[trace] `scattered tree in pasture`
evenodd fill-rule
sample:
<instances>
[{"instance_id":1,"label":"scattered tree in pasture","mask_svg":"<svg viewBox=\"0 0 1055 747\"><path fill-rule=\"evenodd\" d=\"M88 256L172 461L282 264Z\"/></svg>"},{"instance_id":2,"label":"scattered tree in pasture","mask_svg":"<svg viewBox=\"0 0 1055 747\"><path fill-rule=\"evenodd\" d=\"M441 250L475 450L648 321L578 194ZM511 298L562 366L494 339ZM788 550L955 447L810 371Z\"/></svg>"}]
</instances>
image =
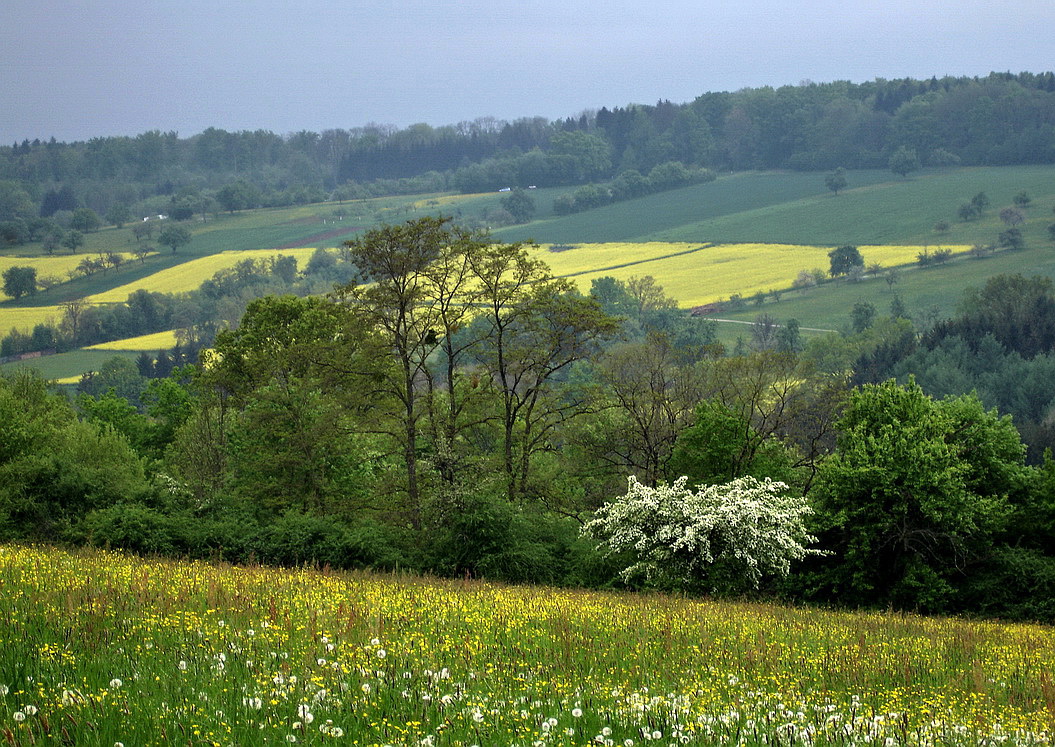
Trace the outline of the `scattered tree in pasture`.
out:
<instances>
[{"instance_id":1,"label":"scattered tree in pasture","mask_svg":"<svg viewBox=\"0 0 1055 747\"><path fill-rule=\"evenodd\" d=\"M112 224L118 228L122 228L124 224L132 219L132 215L128 205L122 202L115 202L107 211L105 217L108 223Z\"/></svg>"},{"instance_id":2,"label":"scattered tree in pasture","mask_svg":"<svg viewBox=\"0 0 1055 747\"><path fill-rule=\"evenodd\" d=\"M189 230L182 226L171 225L164 228L160 233L158 237L158 243L170 248L173 253L186 244L190 243L192 236Z\"/></svg>"},{"instance_id":3,"label":"scattered tree in pasture","mask_svg":"<svg viewBox=\"0 0 1055 747\"><path fill-rule=\"evenodd\" d=\"M1018 193L1013 197L1013 201L1016 206L1021 209L1028 208L1032 202L1032 199L1027 192L1023 190Z\"/></svg>"},{"instance_id":4,"label":"scattered tree in pasture","mask_svg":"<svg viewBox=\"0 0 1055 747\"><path fill-rule=\"evenodd\" d=\"M37 280L37 285L45 292L49 291L52 287L62 284L63 280L60 276L51 274L40 276Z\"/></svg>"},{"instance_id":5,"label":"scattered tree in pasture","mask_svg":"<svg viewBox=\"0 0 1055 747\"><path fill-rule=\"evenodd\" d=\"M29 266L11 266L2 272L3 292L17 300L28 295L35 295L37 291L37 285L36 268Z\"/></svg>"},{"instance_id":6,"label":"scattered tree in pasture","mask_svg":"<svg viewBox=\"0 0 1055 747\"><path fill-rule=\"evenodd\" d=\"M829 174L825 177L825 184L827 188L837 196L839 192L847 187L848 182L843 168L839 167L833 172Z\"/></svg>"},{"instance_id":7,"label":"scattered tree in pasture","mask_svg":"<svg viewBox=\"0 0 1055 747\"><path fill-rule=\"evenodd\" d=\"M155 228L156 221L150 220L145 220L143 221L138 221L132 225L132 232L138 242L145 238L149 239L152 238Z\"/></svg>"},{"instance_id":8,"label":"scattered tree in pasture","mask_svg":"<svg viewBox=\"0 0 1055 747\"><path fill-rule=\"evenodd\" d=\"M76 230L69 230L65 235L62 241L62 245L73 253L76 254L78 248L82 246L85 242L83 234Z\"/></svg>"},{"instance_id":9,"label":"scattered tree in pasture","mask_svg":"<svg viewBox=\"0 0 1055 747\"><path fill-rule=\"evenodd\" d=\"M808 289L815 286L817 282L812 272L808 270L801 270L798 274L792 285L802 293L804 293Z\"/></svg>"},{"instance_id":10,"label":"scattered tree in pasture","mask_svg":"<svg viewBox=\"0 0 1055 747\"><path fill-rule=\"evenodd\" d=\"M938 220L934 225L934 231L938 233L945 233L949 231L950 227L949 223L944 220Z\"/></svg>"},{"instance_id":11,"label":"scattered tree in pasture","mask_svg":"<svg viewBox=\"0 0 1055 747\"><path fill-rule=\"evenodd\" d=\"M59 246L63 244L64 236L63 232L58 229L54 229L47 232L42 239L42 244L45 251L48 255L52 255Z\"/></svg>"},{"instance_id":12,"label":"scattered tree in pasture","mask_svg":"<svg viewBox=\"0 0 1055 747\"><path fill-rule=\"evenodd\" d=\"M864 260L856 246L848 245L840 247L829 252L830 264L829 274L833 277L850 274L854 267L864 268Z\"/></svg>"},{"instance_id":13,"label":"scattered tree in pasture","mask_svg":"<svg viewBox=\"0 0 1055 747\"><path fill-rule=\"evenodd\" d=\"M1001 247L1014 250L1018 250L1025 247L1025 242L1021 230L1017 228L1009 228L1000 233L998 237L998 242Z\"/></svg>"},{"instance_id":14,"label":"scattered tree in pasture","mask_svg":"<svg viewBox=\"0 0 1055 747\"><path fill-rule=\"evenodd\" d=\"M102 225L102 221L93 209L87 208L78 208L74 212L70 222L70 228L83 232L92 232L97 230Z\"/></svg>"},{"instance_id":15,"label":"scattered tree in pasture","mask_svg":"<svg viewBox=\"0 0 1055 747\"><path fill-rule=\"evenodd\" d=\"M891 267L886 274L885 281L890 289L900 281L901 275L901 271L895 267Z\"/></svg>"},{"instance_id":16,"label":"scattered tree in pasture","mask_svg":"<svg viewBox=\"0 0 1055 747\"><path fill-rule=\"evenodd\" d=\"M999 216L1002 222L1009 227L1014 227L1023 223L1025 219L1025 216L1021 209L1013 207L1008 207L1001 210Z\"/></svg>"}]
</instances>

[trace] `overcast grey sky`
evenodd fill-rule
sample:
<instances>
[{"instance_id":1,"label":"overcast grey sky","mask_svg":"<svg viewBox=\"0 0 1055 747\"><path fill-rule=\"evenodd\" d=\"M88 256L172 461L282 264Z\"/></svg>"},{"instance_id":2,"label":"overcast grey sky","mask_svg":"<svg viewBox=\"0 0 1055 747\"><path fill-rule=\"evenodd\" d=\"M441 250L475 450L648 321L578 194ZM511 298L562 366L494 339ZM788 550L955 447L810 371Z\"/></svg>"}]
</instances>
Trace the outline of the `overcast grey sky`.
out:
<instances>
[{"instance_id":1,"label":"overcast grey sky","mask_svg":"<svg viewBox=\"0 0 1055 747\"><path fill-rule=\"evenodd\" d=\"M508 119L541 115L551 120L593 109L668 99L680 104L708 91L815 81L986 74L993 70L1042 72L1055 67L1055 1L1043 0L753 0L326 0L0 0L0 143L51 137L70 140L159 129L189 136L213 126L230 130L267 129L280 133L354 127L373 122L401 126L423 121L436 126L487 116Z\"/></svg>"}]
</instances>

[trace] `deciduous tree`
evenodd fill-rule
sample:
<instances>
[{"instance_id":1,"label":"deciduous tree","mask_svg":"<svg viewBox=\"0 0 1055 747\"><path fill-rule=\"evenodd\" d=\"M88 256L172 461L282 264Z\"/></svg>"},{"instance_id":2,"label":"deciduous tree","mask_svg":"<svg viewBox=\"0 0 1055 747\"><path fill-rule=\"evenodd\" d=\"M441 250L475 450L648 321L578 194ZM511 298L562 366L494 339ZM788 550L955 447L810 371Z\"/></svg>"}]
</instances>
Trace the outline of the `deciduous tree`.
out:
<instances>
[{"instance_id":1,"label":"deciduous tree","mask_svg":"<svg viewBox=\"0 0 1055 747\"><path fill-rule=\"evenodd\" d=\"M36 268L28 266L12 266L2 272L3 282L3 292L17 300L26 295L34 295L37 291Z\"/></svg>"}]
</instances>

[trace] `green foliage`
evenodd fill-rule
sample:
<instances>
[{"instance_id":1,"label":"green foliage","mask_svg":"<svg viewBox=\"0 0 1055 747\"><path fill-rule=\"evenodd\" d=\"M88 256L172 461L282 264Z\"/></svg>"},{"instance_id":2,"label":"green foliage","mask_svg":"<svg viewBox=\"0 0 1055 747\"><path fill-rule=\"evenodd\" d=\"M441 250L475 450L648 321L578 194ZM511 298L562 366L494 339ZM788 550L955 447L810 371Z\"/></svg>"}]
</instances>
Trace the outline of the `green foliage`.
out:
<instances>
[{"instance_id":1,"label":"green foliage","mask_svg":"<svg viewBox=\"0 0 1055 747\"><path fill-rule=\"evenodd\" d=\"M861 333L873 325L877 311L875 306L871 303L862 301L855 304L851 312L851 320L854 333Z\"/></svg>"},{"instance_id":2,"label":"green foliage","mask_svg":"<svg viewBox=\"0 0 1055 747\"><path fill-rule=\"evenodd\" d=\"M510 213L516 223L525 223L531 220L535 213L536 208L534 200L529 196L525 190L518 188L500 200L502 207Z\"/></svg>"},{"instance_id":3,"label":"green foliage","mask_svg":"<svg viewBox=\"0 0 1055 747\"><path fill-rule=\"evenodd\" d=\"M914 381L903 387L891 381L878 385L867 385L855 391L838 425L840 433L836 452L822 463L810 498L817 512L817 525L822 547L834 553L812 576L815 594L844 603L932 611L947 610L954 604L955 588L966 565L986 555L1008 516L1008 496L1017 488L1017 477L1023 469L1024 450L1010 420L986 411L974 395L940 401L931 400Z\"/></svg>"},{"instance_id":4,"label":"green foliage","mask_svg":"<svg viewBox=\"0 0 1055 747\"><path fill-rule=\"evenodd\" d=\"M102 221L96 212L90 208L78 208L73 214L70 224L70 228L83 232L92 232L98 230L102 223Z\"/></svg>"},{"instance_id":5,"label":"green foliage","mask_svg":"<svg viewBox=\"0 0 1055 747\"><path fill-rule=\"evenodd\" d=\"M864 269L864 261L862 256L856 246L848 245L840 247L829 252L830 264L829 274L833 277L850 274L856 268Z\"/></svg>"},{"instance_id":6,"label":"green foliage","mask_svg":"<svg viewBox=\"0 0 1055 747\"><path fill-rule=\"evenodd\" d=\"M161 244L170 248L173 253L190 242L192 238L190 231L186 228L181 226L173 226L171 225L164 228L159 235L157 241Z\"/></svg>"},{"instance_id":7,"label":"green foliage","mask_svg":"<svg viewBox=\"0 0 1055 747\"><path fill-rule=\"evenodd\" d=\"M890 157L888 163L890 170L897 175L904 177L910 172L920 170L921 164L917 151L913 148L905 146L900 146Z\"/></svg>"},{"instance_id":8,"label":"green foliage","mask_svg":"<svg viewBox=\"0 0 1055 747\"><path fill-rule=\"evenodd\" d=\"M745 476L768 478L785 482L793 480L792 458L785 445L755 430L747 419L717 400L707 400L696 406L694 422L678 434L668 469L670 479L686 475L693 486L722 483Z\"/></svg>"},{"instance_id":9,"label":"green foliage","mask_svg":"<svg viewBox=\"0 0 1055 747\"><path fill-rule=\"evenodd\" d=\"M16 265L10 267L3 271L3 292L17 300L26 295L35 295L37 291L37 282L36 271L34 267Z\"/></svg>"},{"instance_id":10,"label":"green foliage","mask_svg":"<svg viewBox=\"0 0 1055 747\"><path fill-rule=\"evenodd\" d=\"M836 195L842 190L846 188L848 183L844 169L840 167L825 177L825 186Z\"/></svg>"},{"instance_id":11,"label":"green foliage","mask_svg":"<svg viewBox=\"0 0 1055 747\"><path fill-rule=\"evenodd\" d=\"M24 374L14 379L0 378L0 536L7 538L31 538L37 540L59 540L88 511L109 506L140 495L148 489L143 466L125 439L111 428L77 420L72 408L63 400L49 393L43 381Z\"/></svg>"}]
</instances>

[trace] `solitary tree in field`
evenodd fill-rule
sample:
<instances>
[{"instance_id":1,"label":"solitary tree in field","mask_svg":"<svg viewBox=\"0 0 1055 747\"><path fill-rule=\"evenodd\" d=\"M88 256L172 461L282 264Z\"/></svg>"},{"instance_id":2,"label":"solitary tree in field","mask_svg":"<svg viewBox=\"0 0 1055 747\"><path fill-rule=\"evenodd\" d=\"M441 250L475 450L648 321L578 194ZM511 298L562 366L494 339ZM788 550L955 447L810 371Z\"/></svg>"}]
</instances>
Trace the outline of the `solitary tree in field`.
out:
<instances>
[{"instance_id":1,"label":"solitary tree in field","mask_svg":"<svg viewBox=\"0 0 1055 747\"><path fill-rule=\"evenodd\" d=\"M840 247L829 252L830 264L830 269L829 274L833 277L841 275L848 275L855 267L864 269L864 260L856 246L847 245Z\"/></svg>"},{"instance_id":2,"label":"solitary tree in field","mask_svg":"<svg viewBox=\"0 0 1055 747\"><path fill-rule=\"evenodd\" d=\"M64 237L61 244L75 254L78 248L84 244L84 237L82 233L76 230L70 230Z\"/></svg>"},{"instance_id":3,"label":"solitary tree in field","mask_svg":"<svg viewBox=\"0 0 1055 747\"><path fill-rule=\"evenodd\" d=\"M169 247L174 254L178 249L191 241L191 234L189 230L181 226L168 226L159 234L158 243Z\"/></svg>"},{"instance_id":4,"label":"solitary tree in field","mask_svg":"<svg viewBox=\"0 0 1055 747\"><path fill-rule=\"evenodd\" d=\"M837 196L840 190L845 189L847 185L847 181L844 169L840 167L826 176L825 181L826 187Z\"/></svg>"},{"instance_id":5,"label":"solitary tree in field","mask_svg":"<svg viewBox=\"0 0 1055 747\"><path fill-rule=\"evenodd\" d=\"M28 266L12 266L3 272L3 291L17 300L25 295L34 295L37 290L36 269Z\"/></svg>"}]
</instances>

